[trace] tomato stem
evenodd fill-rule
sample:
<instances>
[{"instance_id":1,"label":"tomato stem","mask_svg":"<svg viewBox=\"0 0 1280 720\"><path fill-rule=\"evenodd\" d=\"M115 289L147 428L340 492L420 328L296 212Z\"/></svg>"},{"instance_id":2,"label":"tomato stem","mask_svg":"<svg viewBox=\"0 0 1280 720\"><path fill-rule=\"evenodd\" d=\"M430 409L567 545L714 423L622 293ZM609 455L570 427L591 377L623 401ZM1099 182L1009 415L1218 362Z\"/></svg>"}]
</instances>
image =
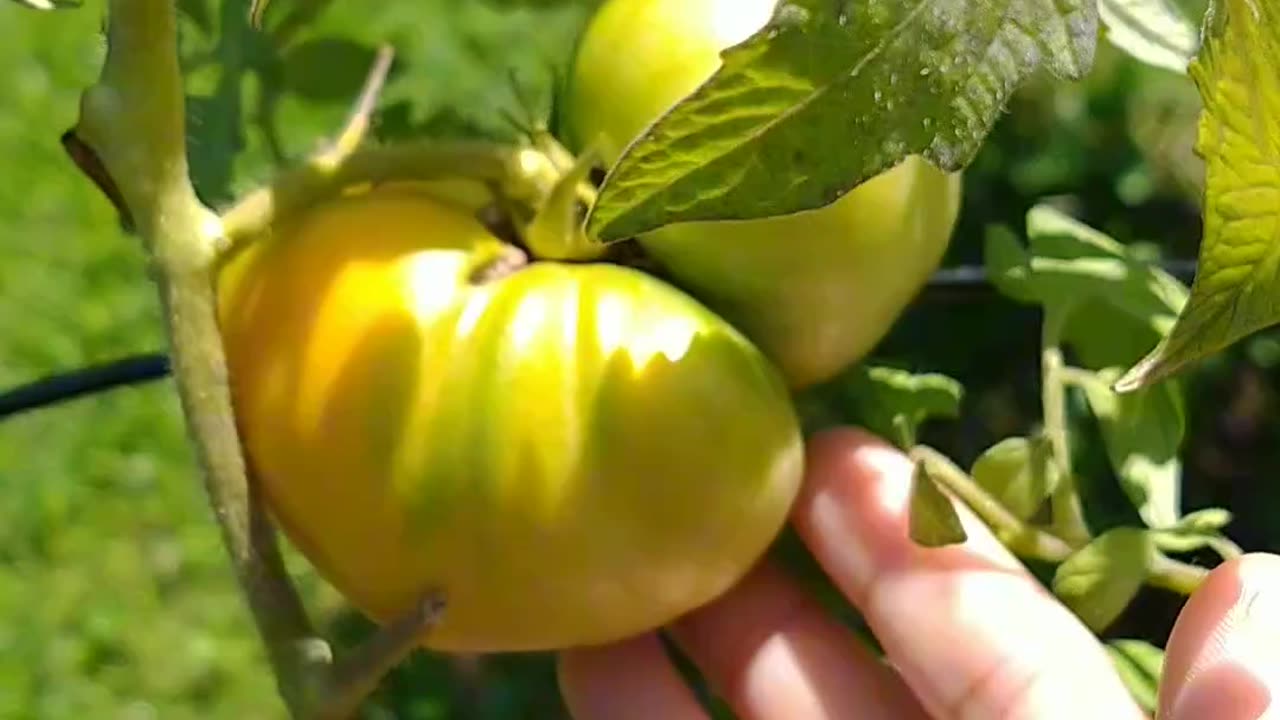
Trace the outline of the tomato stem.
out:
<instances>
[{"instance_id":1,"label":"tomato stem","mask_svg":"<svg viewBox=\"0 0 1280 720\"><path fill-rule=\"evenodd\" d=\"M929 446L917 445L909 453L913 459L926 465L935 481L949 493L969 507L992 531L998 540L1017 556L1057 564L1062 563L1087 544L1088 540L1071 542L1048 529L1041 528L1021 520L944 454ZM1207 575L1208 569L1173 559L1157 552L1149 566L1146 581L1149 585L1188 595L1195 591Z\"/></svg>"},{"instance_id":2,"label":"tomato stem","mask_svg":"<svg viewBox=\"0 0 1280 720\"><path fill-rule=\"evenodd\" d=\"M1062 331L1070 310L1066 307L1048 311L1043 321L1041 366L1042 380L1042 411L1044 418L1044 433L1050 443L1052 458L1058 469L1058 480L1050 499L1054 530L1073 544L1085 544L1092 538L1075 481L1067 427L1065 363L1061 345Z\"/></svg>"},{"instance_id":3,"label":"tomato stem","mask_svg":"<svg viewBox=\"0 0 1280 720\"><path fill-rule=\"evenodd\" d=\"M154 263L179 396L223 540L274 667L281 695L292 709L304 703L309 668L298 658L296 648L314 635L298 595L288 579L268 520L250 485L231 408L226 369L209 272L221 228L218 218L198 201L189 178L185 142L185 112L181 74L177 58L175 4L167 0L112 0L109 8L108 51L99 81L84 92L71 146L92 154L109 181Z\"/></svg>"},{"instance_id":4,"label":"tomato stem","mask_svg":"<svg viewBox=\"0 0 1280 720\"><path fill-rule=\"evenodd\" d=\"M87 176L110 194L149 254L165 315L172 371L205 486L225 547L266 649L282 699L293 717L338 717L356 706L392 665L407 655L415 639L435 622L440 609L434 600L385 630L334 669L327 642L315 635L302 602L284 567L275 532L249 476L231 403L226 358L218 322L213 280L217 260L227 246L227 224L198 200L189 176L185 136L185 104L176 43L176 5L170 0L110 0L108 22L108 53L98 81L83 93L78 124L64 136L64 146ZM358 143L368 111L358 109L329 157L351 153ZM269 193L249 204L257 210L233 217L259 220L274 213L279 199ZM374 73L384 73L390 59L384 52ZM371 105L367 94L360 107Z\"/></svg>"}]
</instances>

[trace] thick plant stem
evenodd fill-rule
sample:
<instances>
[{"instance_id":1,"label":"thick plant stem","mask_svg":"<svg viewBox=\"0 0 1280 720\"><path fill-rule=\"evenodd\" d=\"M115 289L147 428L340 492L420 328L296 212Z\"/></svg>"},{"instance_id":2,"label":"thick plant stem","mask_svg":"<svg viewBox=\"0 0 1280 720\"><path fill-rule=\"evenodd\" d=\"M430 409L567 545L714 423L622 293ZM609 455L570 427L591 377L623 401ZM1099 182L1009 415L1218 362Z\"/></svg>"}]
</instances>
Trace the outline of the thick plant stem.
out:
<instances>
[{"instance_id":1,"label":"thick plant stem","mask_svg":"<svg viewBox=\"0 0 1280 720\"><path fill-rule=\"evenodd\" d=\"M111 0L107 57L99 82L83 94L79 123L63 140L74 160L115 202L148 251L165 313L172 371L211 505L235 572L267 651L282 699L294 718L349 717L390 667L406 657L442 611L443 598L432 592L422 606L390 625L334 668L327 643L315 636L302 603L285 570L272 525L250 481L232 409L225 356L218 321L213 277L225 233L221 220L196 198L186 161L184 100L176 46L176 8L171 0ZM335 147L350 150L361 138L363 126L342 135ZM384 74L389 58L384 53L378 66Z\"/></svg>"},{"instance_id":2,"label":"thick plant stem","mask_svg":"<svg viewBox=\"0 0 1280 720\"><path fill-rule=\"evenodd\" d=\"M108 51L100 81L84 93L76 137L94 152L119 191L119 195L150 254L165 313L174 376L207 491L225 545L276 672L280 693L290 709L303 708L311 691L304 664L298 656L312 632L299 597L289 581L263 510L254 502L232 414L209 269L220 228L216 217L198 201L189 179L185 148L185 122L181 76L177 60L175 6L170 0L113 0L109 6Z\"/></svg>"}]
</instances>

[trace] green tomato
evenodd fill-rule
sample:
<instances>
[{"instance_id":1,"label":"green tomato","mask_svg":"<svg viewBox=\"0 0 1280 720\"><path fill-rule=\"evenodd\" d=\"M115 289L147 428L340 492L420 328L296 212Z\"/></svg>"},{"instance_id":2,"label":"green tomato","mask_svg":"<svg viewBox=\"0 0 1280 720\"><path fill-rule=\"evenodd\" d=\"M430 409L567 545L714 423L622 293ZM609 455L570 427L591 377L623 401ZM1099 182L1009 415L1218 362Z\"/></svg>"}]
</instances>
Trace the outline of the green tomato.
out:
<instances>
[{"instance_id":1,"label":"green tomato","mask_svg":"<svg viewBox=\"0 0 1280 720\"><path fill-rule=\"evenodd\" d=\"M684 223L663 228L638 239L648 252L665 265L677 283L734 323L779 365L791 386L799 388L826 380L872 351L939 264L951 237L960 202L961 176L943 173L915 155L860 186L832 204L816 210L758 220ZM770 19L776 0L606 0L583 33L568 90L565 116L571 141L579 147L594 146L611 164L646 127L712 75L720 65L719 51L747 39Z\"/></svg>"},{"instance_id":2,"label":"green tomato","mask_svg":"<svg viewBox=\"0 0 1280 720\"><path fill-rule=\"evenodd\" d=\"M684 293L636 270L604 264L533 263L502 275L491 270L520 253L501 242L472 217L417 188L387 187L337 200L303 216L234 258L219 274L219 310L238 425L255 478L280 526L319 571L356 606L380 622L404 615L429 590L442 589L448 604L441 623L422 640L431 649L481 652L549 649L606 642L659 626L721 594L755 563L784 524L803 472L802 438L785 383L770 362L738 331Z\"/></svg>"}]
</instances>

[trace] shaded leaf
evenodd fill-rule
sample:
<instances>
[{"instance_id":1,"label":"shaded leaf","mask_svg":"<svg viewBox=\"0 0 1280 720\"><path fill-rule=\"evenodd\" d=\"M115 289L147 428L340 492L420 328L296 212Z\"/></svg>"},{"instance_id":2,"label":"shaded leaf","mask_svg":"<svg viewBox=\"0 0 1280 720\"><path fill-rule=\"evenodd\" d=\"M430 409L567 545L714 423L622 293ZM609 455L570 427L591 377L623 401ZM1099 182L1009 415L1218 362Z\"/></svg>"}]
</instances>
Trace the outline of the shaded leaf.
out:
<instances>
[{"instance_id":1,"label":"shaded leaf","mask_svg":"<svg viewBox=\"0 0 1280 720\"><path fill-rule=\"evenodd\" d=\"M282 58L284 88L303 97L313 100L349 104L359 93L377 56L377 49L342 37L328 36L310 39L289 49Z\"/></svg>"},{"instance_id":2,"label":"shaded leaf","mask_svg":"<svg viewBox=\"0 0 1280 720\"><path fill-rule=\"evenodd\" d=\"M1057 485L1059 476L1056 464L1052 460L1046 440L1012 437L1003 440L988 448L973 464L970 473L974 480L997 499L1003 506L1020 519L1026 520L1035 514Z\"/></svg>"},{"instance_id":3,"label":"shaded leaf","mask_svg":"<svg viewBox=\"0 0 1280 720\"><path fill-rule=\"evenodd\" d=\"M1135 58L1150 65L1178 72L1185 72L1198 46L1197 29L1170 0L1099 0L1099 14L1106 30L1106 36L1111 43Z\"/></svg>"},{"instance_id":4,"label":"shaded leaf","mask_svg":"<svg viewBox=\"0 0 1280 720\"><path fill-rule=\"evenodd\" d=\"M1159 380L1280 319L1280 247L1276 226L1280 221L1280 3L1249 0L1213 0L1205 20L1204 45L1189 69L1204 103L1196 151L1206 160L1205 224L1198 269L1189 300L1169 336L1117 383L1121 390L1132 390Z\"/></svg>"},{"instance_id":5,"label":"shaded leaf","mask_svg":"<svg viewBox=\"0 0 1280 720\"><path fill-rule=\"evenodd\" d=\"M939 487L923 462L916 461L909 510L909 536L917 543L926 547L938 547L961 543L968 538L955 508L951 501Z\"/></svg>"},{"instance_id":6,"label":"shaded leaf","mask_svg":"<svg viewBox=\"0 0 1280 720\"><path fill-rule=\"evenodd\" d=\"M1012 93L1034 72L1044 66L1060 78L1082 78L1092 66L1097 36L1097 7L1091 0L936 0L908 2L831 2L827 0L787 0L779 4L772 21L754 36L722 53L723 65L707 82L675 106L630 145L607 178L589 221L589 232L607 241L625 238L677 221L760 218L821 207L915 153L944 169L959 170L973 158Z\"/></svg>"},{"instance_id":7,"label":"shaded leaf","mask_svg":"<svg viewBox=\"0 0 1280 720\"><path fill-rule=\"evenodd\" d=\"M202 31L207 34L213 32L213 18L210 9L208 0L178 0L177 5L179 12L188 18Z\"/></svg>"},{"instance_id":8,"label":"shaded leaf","mask_svg":"<svg viewBox=\"0 0 1280 720\"><path fill-rule=\"evenodd\" d=\"M859 366L843 378L838 390L858 414L860 423L881 436L896 438L902 446L914 444L914 436L921 425L929 419L958 417L964 388L958 381L940 374L920 374L885 366Z\"/></svg>"},{"instance_id":9,"label":"shaded leaf","mask_svg":"<svg viewBox=\"0 0 1280 720\"><path fill-rule=\"evenodd\" d=\"M1057 568L1052 583L1053 592L1089 627L1096 632L1102 632L1120 615L1142 587L1155 549L1147 530L1132 528L1117 528L1106 532L1072 555Z\"/></svg>"},{"instance_id":10,"label":"shaded leaf","mask_svg":"<svg viewBox=\"0 0 1280 720\"><path fill-rule=\"evenodd\" d=\"M1098 421L1111 465L1126 493L1144 521L1154 529L1175 526L1181 514L1180 507L1181 462L1178 455L1186 428L1185 409L1181 395L1174 384L1163 383L1128 394L1118 394L1111 387L1122 371L1116 367L1097 371L1082 386L1092 412Z\"/></svg>"},{"instance_id":11,"label":"shaded leaf","mask_svg":"<svg viewBox=\"0 0 1280 720\"><path fill-rule=\"evenodd\" d=\"M1145 641L1133 639L1116 639L1107 643L1106 648L1120 677L1138 705L1146 711L1152 713L1156 711L1158 700L1158 691L1164 663L1164 650Z\"/></svg>"}]
</instances>

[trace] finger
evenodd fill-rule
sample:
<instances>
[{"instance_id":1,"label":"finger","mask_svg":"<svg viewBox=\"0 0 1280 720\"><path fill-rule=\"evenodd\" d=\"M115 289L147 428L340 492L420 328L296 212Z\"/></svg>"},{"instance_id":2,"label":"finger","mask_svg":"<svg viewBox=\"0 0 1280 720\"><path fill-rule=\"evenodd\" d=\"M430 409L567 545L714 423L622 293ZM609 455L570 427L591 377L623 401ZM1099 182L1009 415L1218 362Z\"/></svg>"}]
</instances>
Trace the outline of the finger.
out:
<instances>
[{"instance_id":1,"label":"finger","mask_svg":"<svg viewBox=\"0 0 1280 720\"><path fill-rule=\"evenodd\" d=\"M906 720L927 717L896 674L865 649L855 635L829 615L781 571L766 563L758 568L727 594L678 621L671 632L679 645L742 720L853 718L890 718Z\"/></svg>"},{"instance_id":2,"label":"finger","mask_svg":"<svg viewBox=\"0 0 1280 720\"><path fill-rule=\"evenodd\" d=\"M558 674L560 690L573 720L651 720L655 718L668 718L672 720L707 720L707 716L690 690L671 663L657 636L651 633L606 646L574 649L562 652L559 657Z\"/></svg>"},{"instance_id":3,"label":"finger","mask_svg":"<svg viewBox=\"0 0 1280 720\"><path fill-rule=\"evenodd\" d=\"M1167 645L1160 699L1161 715L1176 720L1250 720L1280 714L1280 704L1271 699L1280 696L1280 598L1280 556L1253 553L1224 564L1214 570L1187 603L1179 617Z\"/></svg>"},{"instance_id":4,"label":"finger","mask_svg":"<svg viewBox=\"0 0 1280 720\"><path fill-rule=\"evenodd\" d=\"M890 660L936 718L1060 718L1104 717L1110 720L1143 717L1095 636L1045 590L966 507L957 507L969 539L961 545L930 550L914 544L908 536L908 507L913 464L906 456L865 433L840 429L814 437L807 460L809 477L795 510L795 526L832 579L860 609Z\"/></svg>"}]
</instances>

